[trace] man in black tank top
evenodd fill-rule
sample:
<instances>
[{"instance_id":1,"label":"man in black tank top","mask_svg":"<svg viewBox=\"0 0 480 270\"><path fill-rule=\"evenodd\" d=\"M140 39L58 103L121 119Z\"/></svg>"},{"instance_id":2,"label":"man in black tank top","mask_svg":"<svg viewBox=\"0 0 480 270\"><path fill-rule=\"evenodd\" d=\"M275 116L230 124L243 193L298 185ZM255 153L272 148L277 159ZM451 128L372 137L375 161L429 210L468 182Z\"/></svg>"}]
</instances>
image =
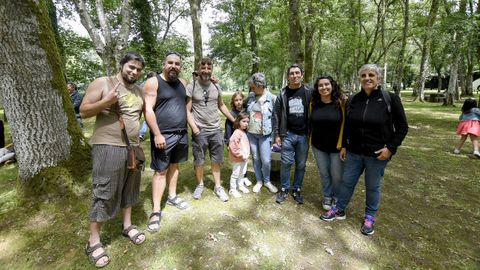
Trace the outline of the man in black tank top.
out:
<instances>
[{"instance_id":1,"label":"man in black tank top","mask_svg":"<svg viewBox=\"0 0 480 270\"><path fill-rule=\"evenodd\" d=\"M152 196L153 210L148 223L147 229L152 232L158 231L160 227L161 211L160 207L162 197L167 183L169 183L167 204L175 206L180 209L184 209L188 208L188 204L176 195L176 189L178 177L178 163L186 161L188 156L187 118L186 113L186 99L185 82L178 77L181 70L181 56L176 53L168 53L163 63L163 72L155 77L151 78L147 80L144 87L145 99L145 118L150 128L151 148L151 168L155 171L152 181Z\"/></svg>"}]
</instances>

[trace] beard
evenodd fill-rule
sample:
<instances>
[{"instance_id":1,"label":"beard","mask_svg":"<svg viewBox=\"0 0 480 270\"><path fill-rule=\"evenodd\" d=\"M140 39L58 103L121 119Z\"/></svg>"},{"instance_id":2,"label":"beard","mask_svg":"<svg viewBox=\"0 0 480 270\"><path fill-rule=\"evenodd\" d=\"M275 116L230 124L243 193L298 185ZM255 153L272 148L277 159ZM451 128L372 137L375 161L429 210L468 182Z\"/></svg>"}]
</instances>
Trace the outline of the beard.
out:
<instances>
[{"instance_id":1,"label":"beard","mask_svg":"<svg viewBox=\"0 0 480 270\"><path fill-rule=\"evenodd\" d=\"M126 74L122 74L122 76L123 80L129 84L134 84L137 80L138 79L132 78L128 78L130 77Z\"/></svg>"},{"instance_id":2,"label":"beard","mask_svg":"<svg viewBox=\"0 0 480 270\"><path fill-rule=\"evenodd\" d=\"M177 71L172 69L172 71L171 69L168 73L168 80L171 82L173 82L177 80L178 78L178 73Z\"/></svg>"},{"instance_id":3,"label":"beard","mask_svg":"<svg viewBox=\"0 0 480 270\"><path fill-rule=\"evenodd\" d=\"M209 81L211 79L211 75L209 74L204 74L204 73L200 75L201 80L205 81Z\"/></svg>"}]
</instances>

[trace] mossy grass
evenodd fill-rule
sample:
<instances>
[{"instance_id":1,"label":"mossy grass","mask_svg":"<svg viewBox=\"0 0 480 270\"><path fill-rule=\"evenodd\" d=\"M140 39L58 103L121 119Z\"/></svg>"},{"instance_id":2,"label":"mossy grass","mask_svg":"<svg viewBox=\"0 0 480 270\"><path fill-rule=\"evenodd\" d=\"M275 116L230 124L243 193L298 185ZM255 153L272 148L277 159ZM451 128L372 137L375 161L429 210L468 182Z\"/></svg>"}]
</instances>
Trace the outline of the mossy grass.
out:
<instances>
[{"instance_id":1,"label":"mossy grass","mask_svg":"<svg viewBox=\"0 0 480 270\"><path fill-rule=\"evenodd\" d=\"M406 268L447 269L452 268L475 269L480 267L480 233L479 213L480 195L480 161L469 156L471 145L468 140L460 155L450 154L457 139L455 130L460 112L460 103L455 107L444 107L439 103L408 102L409 98L403 97L411 129L403 145L388 166L382 184L382 197L375 234L368 238L359 233L363 216L365 196L362 178L347 210L347 220L327 223L319 220L322 199L319 176L312 155L309 156L303 191L306 204L299 206L289 197L283 205L274 203L274 195L263 189L260 194L247 194L239 199L232 198L226 203L221 202L214 196L209 165L206 166L206 189L201 200L193 200L191 194L195 186L192 157L180 166L178 194L189 202L190 208L184 211L165 205L160 232L153 234L147 233L147 241L141 246L133 246L129 240L121 236L121 221L120 217L106 223L103 229L102 240L113 261L106 269L329 269L363 269ZM17 170L15 164L0 167L0 269L79 269L92 268L83 252L88 235L88 214L90 203L90 189L82 189L72 198L39 205L18 205L15 185ZM146 169L142 177L141 202L134 207L133 222L144 230L151 210L151 169ZM227 187L231 171L230 164L227 160L222 168L223 186ZM85 134L90 137L93 119L87 119ZM149 160L149 140L143 142ZM249 178L254 181L253 168L249 164ZM225 94L226 104L231 96Z\"/></svg>"}]
</instances>

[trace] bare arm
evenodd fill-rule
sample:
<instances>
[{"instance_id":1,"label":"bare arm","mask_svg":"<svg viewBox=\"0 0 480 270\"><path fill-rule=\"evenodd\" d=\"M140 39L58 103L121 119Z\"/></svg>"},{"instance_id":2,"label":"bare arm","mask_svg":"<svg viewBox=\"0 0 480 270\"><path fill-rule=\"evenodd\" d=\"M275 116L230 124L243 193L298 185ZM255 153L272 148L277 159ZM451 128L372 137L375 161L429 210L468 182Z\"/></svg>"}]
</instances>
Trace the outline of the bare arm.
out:
<instances>
[{"instance_id":1,"label":"bare arm","mask_svg":"<svg viewBox=\"0 0 480 270\"><path fill-rule=\"evenodd\" d=\"M197 125L195 124L192 112L192 99L191 97L187 97L186 109L187 113L187 120L188 124L192 130L192 133L196 135L199 133L200 133L200 131Z\"/></svg>"},{"instance_id":2,"label":"bare arm","mask_svg":"<svg viewBox=\"0 0 480 270\"><path fill-rule=\"evenodd\" d=\"M106 84L105 78L98 78L91 83L88 88L82 102L80 106L80 114L82 118L87 118L95 116L102 111L113 104L117 102L119 98L119 94L118 87L121 83L117 83L113 88L108 90L104 92L104 87Z\"/></svg>"},{"instance_id":3,"label":"bare arm","mask_svg":"<svg viewBox=\"0 0 480 270\"><path fill-rule=\"evenodd\" d=\"M235 120L235 119L230 113L230 112L227 107L224 103L222 98L220 97L218 101L218 107L223 114L232 122L236 121Z\"/></svg>"},{"instance_id":4,"label":"bare arm","mask_svg":"<svg viewBox=\"0 0 480 270\"><path fill-rule=\"evenodd\" d=\"M165 147L165 140L161 133L159 128L157 124L156 116L154 111L154 107L156 103L157 95L158 82L156 77L152 77L147 80L144 86L143 92L144 92L145 103L144 112L147 123L154 136L155 147L160 148L160 149Z\"/></svg>"}]
</instances>

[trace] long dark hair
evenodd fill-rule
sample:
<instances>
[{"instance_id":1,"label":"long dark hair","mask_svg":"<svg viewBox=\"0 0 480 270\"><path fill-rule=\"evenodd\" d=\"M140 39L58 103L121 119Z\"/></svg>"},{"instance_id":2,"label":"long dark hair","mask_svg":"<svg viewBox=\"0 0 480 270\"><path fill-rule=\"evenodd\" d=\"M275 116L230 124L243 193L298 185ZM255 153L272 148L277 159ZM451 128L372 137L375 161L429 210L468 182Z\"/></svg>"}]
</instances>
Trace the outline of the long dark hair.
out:
<instances>
[{"instance_id":1,"label":"long dark hair","mask_svg":"<svg viewBox=\"0 0 480 270\"><path fill-rule=\"evenodd\" d=\"M472 108L476 108L477 106L477 102L476 100L472 98L469 98L465 100L461 109L462 111L462 113L468 113Z\"/></svg>"},{"instance_id":2,"label":"long dark hair","mask_svg":"<svg viewBox=\"0 0 480 270\"><path fill-rule=\"evenodd\" d=\"M331 76L327 75L324 75L317 77L314 84L314 88L312 94L312 105L314 106L320 103L321 101L321 97L318 91L318 85L320 80L323 79L328 79L332 87L331 98L333 103L338 105L338 99L341 95L342 93L339 85L338 84Z\"/></svg>"}]
</instances>

